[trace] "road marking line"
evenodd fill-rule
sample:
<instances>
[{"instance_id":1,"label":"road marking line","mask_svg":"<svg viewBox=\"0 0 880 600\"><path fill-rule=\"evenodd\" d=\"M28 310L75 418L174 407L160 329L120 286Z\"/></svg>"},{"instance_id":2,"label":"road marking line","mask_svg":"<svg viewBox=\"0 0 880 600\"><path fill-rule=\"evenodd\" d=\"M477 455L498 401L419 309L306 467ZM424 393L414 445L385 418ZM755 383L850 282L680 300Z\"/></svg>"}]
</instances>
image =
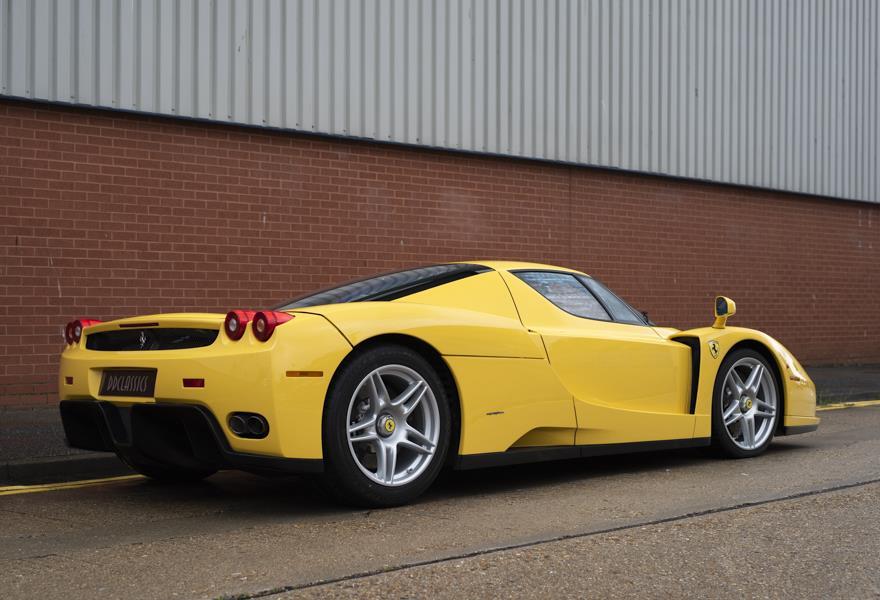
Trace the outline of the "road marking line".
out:
<instances>
[{"instance_id":1,"label":"road marking line","mask_svg":"<svg viewBox=\"0 0 880 600\"><path fill-rule=\"evenodd\" d=\"M818 406L815 410L820 411L836 410L848 408L870 406L880 405L880 399L876 400L859 401L836 403Z\"/></svg>"},{"instance_id":2,"label":"road marking line","mask_svg":"<svg viewBox=\"0 0 880 600\"><path fill-rule=\"evenodd\" d=\"M73 489L96 486L119 481L124 481L143 478L141 475L128 475L122 476L96 479L82 480L70 482L28 485L17 485L0 487L0 496L46 492L68 489Z\"/></svg>"}]
</instances>

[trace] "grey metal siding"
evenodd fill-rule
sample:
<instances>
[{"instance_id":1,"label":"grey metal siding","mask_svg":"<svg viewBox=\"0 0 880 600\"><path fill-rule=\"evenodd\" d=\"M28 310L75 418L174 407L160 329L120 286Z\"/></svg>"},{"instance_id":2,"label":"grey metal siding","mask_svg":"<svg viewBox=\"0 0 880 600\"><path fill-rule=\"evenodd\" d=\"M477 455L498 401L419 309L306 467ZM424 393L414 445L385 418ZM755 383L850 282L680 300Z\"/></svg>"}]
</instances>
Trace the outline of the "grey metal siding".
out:
<instances>
[{"instance_id":1,"label":"grey metal siding","mask_svg":"<svg viewBox=\"0 0 880 600\"><path fill-rule=\"evenodd\" d=\"M159 0L0 0L0 94L4 95L447 148L612 167L876 202L880 201L878 97L878 3L870 0Z\"/></svg>"}]
</instances>

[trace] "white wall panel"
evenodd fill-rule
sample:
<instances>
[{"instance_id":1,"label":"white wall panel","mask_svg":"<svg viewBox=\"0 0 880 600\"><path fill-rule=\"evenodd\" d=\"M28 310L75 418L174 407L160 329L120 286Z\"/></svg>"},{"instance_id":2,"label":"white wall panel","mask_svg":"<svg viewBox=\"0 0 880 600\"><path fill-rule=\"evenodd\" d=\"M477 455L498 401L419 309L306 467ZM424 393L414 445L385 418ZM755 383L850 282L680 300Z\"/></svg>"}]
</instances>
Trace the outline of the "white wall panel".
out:
<instances>
[{"instance_id":1,"label":"white wall panel","mask_svg":"<svg viewBox=\"0 0 880 600\"><path fill-rule=\"evenodd\" d=\"M878 2L867 0L0 0L0 95L95 106L633 170L876 202L880 201L878 63L880 28Z\"/></svg>"}]
</instances>

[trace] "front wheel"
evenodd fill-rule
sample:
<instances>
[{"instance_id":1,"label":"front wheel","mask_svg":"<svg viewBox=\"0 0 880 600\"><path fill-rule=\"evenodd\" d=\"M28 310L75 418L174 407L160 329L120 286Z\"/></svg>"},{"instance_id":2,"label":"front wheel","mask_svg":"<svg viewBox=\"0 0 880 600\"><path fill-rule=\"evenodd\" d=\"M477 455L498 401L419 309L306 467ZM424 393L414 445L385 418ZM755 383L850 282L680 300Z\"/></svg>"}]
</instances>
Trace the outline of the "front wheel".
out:
<instances>
[{"instance_id":1,"label":"front wheel","mask_svg":"<svg viewBox=\"0 0 880 600\"><path fill-rule=\"evenodd\" d=\"M419 354L406 347L387 345L368 350L345 365L331 386L324 415L325 484L343 502L364 506L379 507L395 506L412 501L426 490L436 478L444 463L449 444L451 413L443 382L429 362Z\"/></svg>"},{"instance_id":2,"label":"front wheel","mask_svg":"<svg viewBox=\"0 0 880 600\"><path fill-rule=\"evenodd\" d=\"M713 395L712 432L713 446L724 455L735 458L745 458L755 456L764 452L773 439L781 408L779 388L774 370L763 355L750 349L740 349L733 352L725 358L719 370Z\"/></svg>"}]
</instances>

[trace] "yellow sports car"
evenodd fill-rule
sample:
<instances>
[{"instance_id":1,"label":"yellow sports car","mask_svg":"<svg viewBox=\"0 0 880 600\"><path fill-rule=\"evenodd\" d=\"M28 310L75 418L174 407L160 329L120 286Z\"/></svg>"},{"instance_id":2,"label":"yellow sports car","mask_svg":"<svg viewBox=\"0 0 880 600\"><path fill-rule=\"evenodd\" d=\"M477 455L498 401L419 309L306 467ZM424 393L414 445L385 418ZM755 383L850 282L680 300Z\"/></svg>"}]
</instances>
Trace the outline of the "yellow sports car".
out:
<instances>
[{"instance_id":1,"label":"yellow sports car","mask_svg":"<svg viewBox=\"0 0 880 600\"><path fill-rule=\"evenodd\" d=\"M428 488L445 465L461 469L637 451L712 445L724 456L751 457L765 451L773 437L816 430L815 388L802 366L780 343L760 331L725 326L736 307L730 299L717 297L713 326L686 331L657 327L596 279L569 269L526 263L483 261L422 267L360 280L302 297L265 311L234 310L225 315L194 313L142 316L106 322L81 318L68 324L59 373L60 410L69 444L79 448L115 452L139 473L166 481L197 480L229 467L259 473L314 473L345 502L388 507L411 501Z\"/></svg>"}]
</instances>

